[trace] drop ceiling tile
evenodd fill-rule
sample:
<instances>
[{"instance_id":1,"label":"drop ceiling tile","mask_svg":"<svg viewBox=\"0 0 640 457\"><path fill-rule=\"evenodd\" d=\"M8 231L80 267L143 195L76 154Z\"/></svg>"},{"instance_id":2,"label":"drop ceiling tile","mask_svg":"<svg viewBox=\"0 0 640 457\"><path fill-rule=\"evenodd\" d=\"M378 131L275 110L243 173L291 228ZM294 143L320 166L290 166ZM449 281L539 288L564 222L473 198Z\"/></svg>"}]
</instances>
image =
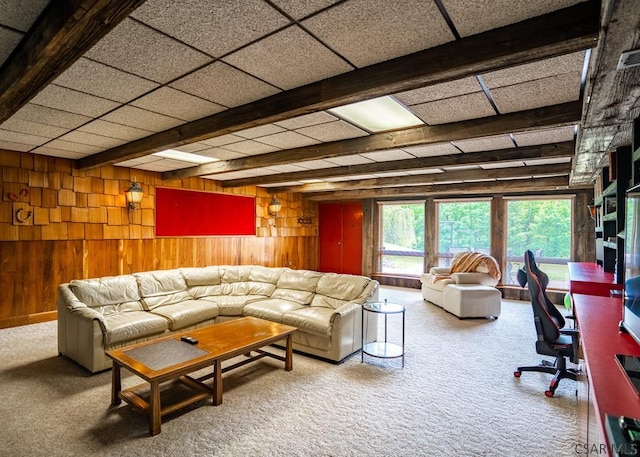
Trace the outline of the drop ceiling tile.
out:
<instances>
[{"instance_id":1,"label":"drop ceiling tile","mask_svg":"<svg viewBox=\"0 0 640 457\"><path fill-rule=\"evenodd\" d=\"M542 130L531 132L515 133L514 137L518 146L526 146L556 143L568 141L572 141L574 138L574 126L568 126L559 128Z\"/></svg>"},{"instance_id":2,"label":"drop ceiling tile","mask_svg":"<svg viewBox=\"0 0 640 457\"><path fill-rule=\"evenodd\" d=\"M217 174L202 176L200 177L203 178L217 180L224 180L239 179L251 177L248 171L244 170L239 170L241 171L236 171Z\"/></svg>"},{"instance_id":3,"label":"drop ceiling tile","mask_svg":"<svg viewBox=\"0 0 640 457\"><path fill-rule=\"evenodd\" d=\"M483 169L496 169L505 168L522 167L526 164L522 161L499 161L488 164L483 164L479 166Z\"/></svg>"},{"instance_id":4,"label":"drop ceiling tile","mask_svg":"<svg viewBox=\"0 0 640 457\"><path fill-rule=\"evenodd\" d=\"M85 132L121 140L133 141L147 136L152 134L153 132L148 130L140 129L110 122L101 119L97 119L79 128L78 131Z\"/></svg>"},{"instance_id":5,"label":"drop ceiling tile","mask_svg":"<svg viewBox=\"0 0 640 457\"><path fill-rule=\"evenodd\" d=\"M213 158L220 160L231 160L244 157L248 155L241 153L232 151L220 148L210 148L198 151L197 154Z\"/></svg>"},{"instance_id":6,"label":"drop ceiling tile","mask_svg":"<svg viewBox=\"0 0 640 457\"><path fill-rule=\"evenodd\" d=\"M374 179L378 177L374 174L361 174L357 175L351 175L347 176L333 177L325 178L325 181L330 182L350 181L368 179Z\"/></svg>"},{"instance_id":7,"label":"drop ceiling tile","mask_svg":"<svg viewBox=\"0 0 640 457\"><path fill-rule=\"evenodd\" d=\"M354 155L342 156L337 157L333 157L325 160L341 166L346 166L362 164L371 163L375 162L371 159L358 154Z\"/></svg>"},{"instance_id":8,"label":"drop ceiling tile","mask_svg":"<svg viewBox=\"0 0 640 457\"><path fill-rule=\"evenodd\" d=\"M466 153L504 149L512 148L515 146L509 135L501 135L499 136L486 137L466 140L457 141L453 142L454 146Z\"/></svg>"},{"instance_id":9,"label":"drop ceiling tile","mask_svg":"<svg viewBox=\"0 0 640 457\"><path fill-rule=\"evenodd\" d=\"M237 132L234 134L245 139L252 139L273 134L282 132L286 129L274 124L267 124L264 125L247 129Z\"/></svg>"},{"instance_id":10,"label":"drop ceiling tile","mask_svg":"<svg viewBox=\"0 0 640 457\"><path fill-rule=\"evenodd\" d=\"M126 161L116 163L115 165L119 166L128 167L132 167L157 161L166 159L151 154L149 155L133 159L130 159Z\"/></svg>"},{"instance_id":11,"label":"drop ceiling tile","mask_svg":"<svg viewBox=\"0 0 640 457\"><path fill-rule=\"evenodd\" d=\"M435 125L448 123L491 116L496 114L496 112L483 92L475 93L411 106L410 110L417 116L429 125Z\"/></svg>"},{"instance_id":12,"label":"drop ceiling tile","mask_svg":"<svg viewBox=\"0 0 640 457\"><path fill-rule=\"evenodd\" d=\"M96 146L106 149L115 147L125 143L127 141L86 132L76 130L60 137L60 140L68 141L76 143L80 143L85 145Z\"/></svg>"},{"instance_id":13,"label":"drop ceiling tile","mask_svg":"<svg viewBox=\"0 0 640 457\"><path fill-rule=\"evenodd\" d=\"M321 111L288 119L274 123L274 124L287 129L293 130L314 125L331 122L337 120L336 117L324 111Z\"/></svg>"},{"instance_id":14,"label":"drop ceiling tile","mask_svg":"<svg viewBox=\"0 0 640 457\"><path fill-rule=\"evenodd\" d=\"M508 68L488 73L482 75L482 78L489 89L494 89L500 87L509 86L534 80L538 80L562 74L572 74L580 80L585 56L585 51L579 52L552 58L532 63Z\"/></svg>"},{"instance_id":15,"label":"drop ceiling tile","mask_svg":"<svg viewBox=\"0 0 640 457\"><path fill-rule=\"evenodd\" d=\"M448 171L452 171L471 170L478 170L478 172L481 172L482 170L479 166L475 165L451 165L453 166L448 166L442 167L443 170Z\"/></svg>"},{"instance_id":16,"label":"drop ceiling tile","mask_svg":"<svg viewBox=\"0 0 640 457\"><path fill-rule=\"evenodd\" d=\"M262 167L264 168L257 168L246 170L247 173L249 177L255 177L271 175L276 174L276 172L267 167Z\"/></svg>"},{"instance_id":17,"label":"drop ceiling tile","mask_svg":"<svg viewBox=\"0 0 640 457\"><path fill-rule=\"evenodd\" d=\"M51 138L30 134L0 129L0 140L4 141L11 142L19 143L27 145L38 146L50 141Z\"/></svg>"},{"instance_id":18,"label":"drop ceiling tile","mask_svg":"<svg viewBox=\"0 0 640 457\"><path fill-rule=\"evenodd\" d=\"M100 97L121 102L127 102L157 87L157 83L130 74L85 58L81 58L54 80L55 84Z\"/></svg>"},{"instance_id":19,"label":"drop ceiling tile","mask_svg":"<svg viewBox=\"0 0 640 457\"><path fill-rule=\"evenodd\" d=\"M578 100L580 91L580 74L565 74L559 76L551 77L520 84L492 89L491 92L493 99L497 107L502 114L553 105Z\"/></svg>"},{"instance_id":20,"label":"drop ceiling tile","mask_svg":"<svg viewBox=\"0 0 640 457\"><path fill-rule=\"evenodd\" d=\"M434 174L439 174L445 172L441 169L437 168L433 168L431 169L427 169L411 170L407 170L407 173L410 175Z\"/></svg>"},{"instance_id":21,"label":"drop ceiling tile","mask_svg":"<svg viewBox=\"0 0 640 457\"><path fill-rule=\"evenodd\" d=\"M134 127L136 128L158 132L183 124L184 122L181 120L155 113L135 107L129 105L125 105L102 117L102 119L115 123Z\"/></svg>"},{"instance_id":22,"label":"drop ceiling tile","mask_svg":"<svg viewBox=\"0 0 640 457\"><path fill-rule=\"evenodd\" d=\"M329 9L301 23L317 37L358 67L362 67L435 46L454 40L454 37L434 2L428 2L421 0L408 0L388 2L373 2L369 0L350 0Z\"/></svg>"},{"instance_id":23,"label":"drop ceiling tile","mask_svg":"<svg viewBox=\"0 0 640 457\"><path fill-rule=\"evenodd\" d=\"M72 151L53 148L46 146L42 146L30 152L42 155L52 156L53 157L71 159L73 160L82 158L91 154L87 153L81 153Z\"/></svg>"},{"instance_id":24,"label":"drop ceiling tile","mask_svg":"<svg viewBox=\"0 0 640 457\"><path fill-rule=\"evenodd\" d=\"M389 172L375 173L375 176L379 178L390 177L408 176L409 174L405 171L398 171L396 172Z\"/></svg>"},{"instance_id":25,"label":"drop ceiling tile","mask_svg":"<svg viewBox=\"0 0 640 457\"><path fill-rule=\"evenodd\" d=\"M236 107L275 94L280 90L222 62L214 62L214 63L180 79L170 85L175 88L206 99L226 107Z\"/></svg>"},{"instance_id":26,"label":"drop ceiling tile","mask_svg":"<svg viewBox=\"0 0 640 457\"><path fill-rule=\"evenodd\" d=\"M482 88L475 76L434 85L421 88L396 94L395 97L401 102L408 106L423 103L455 97L472 93L481 92Z\"/></svg>"},{"instance_id":27,"label":"drop ceiling tile","mask_svg":"<svg viewBox=\"0 0 640 457\"><path fill-rule=\"evenodd\" d=\"M9 150L11 151L28 152L35 146L26 144L9 141L0 140L0 149Z\"/></svg>"},{"instance_id":28,"label":"drop ceiling tile","mask_svg":"<svg viewBox=\"0 0 640 457\"><path fill-rule=\"evenodd\" d=\"M52 84L50 84L37 94L31 101L34 104L91 117L97 117L113 109L117 108L120 104L111 100L87 94Z\"/></svg>"},{"instance_id":29,"label":"drop ceiling tile","mask_svg":"<svg viewBox=\"0 0 640 457\"><path fill-rule=\"evenodd\" d=\"M287 131L264 137L260 137L258 140L262 143L284 149L288 149L306 146L319 143L318 141L295 132L291 131Z\"/></svg>"},{"instance_id":30,"label":"drop ceiling tile","mask_svg":"<svg viewBox=\"0 0 640 457\"><path fill-rule=\"evenodd\" d=\"M443 0L442 2L460 35L464 37L537 16L578 3L583 0L538 0L534 2L515 2L511 0L499 0L472 2L465 0Z\"/></svg>"},{"instance_id":31,"label":"drop ceiling tile","mask_svg":"<svg viewBox=\"0 0 640 457\"><path fill-rule=\"evenodd\" d=\"M160 172L171 171L179 169L194 167L194 163L170 159L163 159L161 160L155 161L148 163L137 165L134 168L140 169L148 171Z\"/></svg>"},{"instance_id":32,"label":"drop ceiling tile","mask_svg":"<svg viewBox=\"0 0 640 457\"><path fill-rule=\"evenodd\" d=\"M83 144L60 139L56 139L51 141L44 146L36 149L32 152L40 153L38 152L43 148L50 150L56 149L71 152L88 155L89 154L93 154L107 149L99 146Z\"/></svg>"},{"instance_id":33,"label":"drop ceiling tile","mask_svg":"<svg viewBox=\"0 0 640 457\"><path fill-rule=\"evenodd\" d=\"M185 152L197 152L202 150L211 149L211 146L201 142L197 142L195 143L187 144L179 146L172 148Z\"/></svg>"},{"instance_id":34,"label":"drop ceiling tile","mask_svg":"<svg viewBox=\"0 0 640 457\"><path fill-rule=\"evenodd\" d=\"M69 129L48 125L42 124L20 119L13 116L0 125L0 129L1 129L28 134L32 134L49 138L54 138L67 133Z\"/></svg>"},{"instance_id":35,"label":"drop ceiling tile","mask_svg":"<svg viewBox=\"0 0 640 457\"><path fill-rule=\"evenodd\" d=\"M282 89L290 89L353 70L352 66L347 63L310 35L297 26L292 26L245 47L224 58L224 61ZM290 45L295 42L295 46Z\"/></svg>"},{"instance_id":36,"label":"drop ceiling tile","mask_svg":"<svg viewBox=\"0 0 640 457\"><path fill-rule=\"evenodd\" d=\"M571 162L572 158L570 157L560 157L556 158L538 159L525 160L524 162L527 166L540 165L546 165Z\"/></svg>"},{"instance_id":37,"label":"drop ceiling tile","mask_svg":"<svg viewBox=\"0 0 640 457\"><path fill-rule=\"evenodd\" d=\"M329 142L365 136L369 135L369 133L356 127L349 123L341 120L332 122L306 127L295 130L297 132L323 142Z\"/></svg>"},{"instance_id":38,"label":"drop ceiling tile","mask_svg":"<svg viewBox=\"0 0 640 457\"><path fill-rule=\"evenodd\" d=\"M66 129L74 129L92 120L93 118L65 111L63 111L31 103L27 103L13 115L13 118L41 124L49 125L59 127Z\"/></svg>"},{"instance_id":39,"label":"drop ceiling tile","mask_svg":"<svg viewBox=\"0 0 640 457\"><path fill-rule=\"evenodd\" d=\"M391 149L389 150L378 151L367 153L360 154L364 157L369 158L377 162L400 160L411 159L415 157L400 149Z\"/></svg>"},{"instance_id":40,"label":"drop ceiling tile","mask_svg":"<svg viewBox=\"0 0 640 457\"><path fill-rule=\"evenodd\" d=\"M267 184L259 184L256 186L267 188L275 187L292 186L302 185L303 183L299 181L289 181L287 182L282 182Z\"/></svg>"},{"instance_id":41,"label":"drop ceiling tile","mask_svg":"<svg viewBox=\"0 0 640 457\"><path fill-rule=\"evenodd\" d=\"M276 173L284 173L297 172L306 170L306 169L298 165L292 164L286 164L282 165L278 165L266 167L270 170Z\"/></svg>"},{"instance_id":42,"label":"drop ceiling tile","mask_svg":"<svg viewBox=\"0 0 640 457\"><path fill-rule=\"evenodd\" d=\"M22 34L10 29L5 29L0 27L0 67L9 56L22 38Z\"/></svg>"},{"instance_id":43,"label":"drop ceiling tile","mask_svg":"<svg viewBox=\"0 0 640 457\"><path fill-rule=\"evenodd\" d=\"M232 134L228 134L200 141L200 143L208 145L210 147L216 147L225 145L245 140L243 138L236 136Z\"/></svg>"},{"instance_id":44,"label":"drop ceiling tile","mask_svg":"<svg viewBox=\"0 0 640 457\"><path fill-rule=\"evenodd\" d=\"M213 56L219 57L245 44L268 34L288 24L289 20L267 3L260 0L229 1L191 0L176 1L172 0L148 0L133 12L131 16L181 41L197 48Z\"/></svg>"},{"instance_id":45,"label":"drop ceiling tile","mask_svg":"<svg viewBox=\"0 0 640 457\"><path fill-rule=\"evenodd\" d=\"M295 19L301 19L313 13L336 3L341 0L306 0L302 2L298 0L276 0L272 2L279 7Z\"/></svg>"},{"instance_id":46,"label":"drop ceiling tile","mask_svg":"<svg viewBox=\"0 0 640 457\"><path fill-rule=\"evenodd\" d=\"M193 121L223 111L224 107L215 103L169 87L161 87L156 90L130 103L134 106L187 121Z\"/></svg>"},{"instance_id":47,"label":"drop ceiling tile","mask_svg":"<svg viewBox=\"0 0 640 457\"><path fill-rule=\"evenodd\" d=\"M89 58L142 77L161 83L166 83L183 75L211 61L211 57L178 41L127 17L84 55Z\"/></svg>"},{"instance_id":48,"label":"drop ceiling tile","mask_svg":"<svg viewBox=\"0 0 640 457\"><path fill-rule=\"evenodd\" d=\"M49 0L32 0L28 1L20 0L2 0L0 3L2 13L0 16L0 23L23 32L27 32L31 26L42 12L49 2Z\"/></svg>"},{"instance_id":49,"label":"drop ceiling tile","mask_svg":"<svg viewBox=\"0 0 640 457\"><path fill-rule=\"evenodd\" d=\"M459 150L450 143L439 143L437 144L422 145L402 148L407 152L416 157L427 157L458 154L462 152Z\"/></svg>"},{"instance_id":50,"label":"drop ceiling tile","mask_svg":"<svg viewBox=\"0 0 640 457\"><path fill-rule=\"evenodd\" d=\"M334 163L332 163L327 160L309 160L311 161L297 162L292 163L306 170L313 169L317 169L332 168L336 167Z\"/></svg>"},{"instance_id":51,"label":"drop ceiling tile","mask_svg":"<svg viewBox=\"0 0 640 457\"><path fill-rule=\"evenodd\" d=\"M247 140L225 145L220 148L231 151L245 155L257 155L275 151L280 148L255 141L251 140Z\"/></svg>"}]
</instances>

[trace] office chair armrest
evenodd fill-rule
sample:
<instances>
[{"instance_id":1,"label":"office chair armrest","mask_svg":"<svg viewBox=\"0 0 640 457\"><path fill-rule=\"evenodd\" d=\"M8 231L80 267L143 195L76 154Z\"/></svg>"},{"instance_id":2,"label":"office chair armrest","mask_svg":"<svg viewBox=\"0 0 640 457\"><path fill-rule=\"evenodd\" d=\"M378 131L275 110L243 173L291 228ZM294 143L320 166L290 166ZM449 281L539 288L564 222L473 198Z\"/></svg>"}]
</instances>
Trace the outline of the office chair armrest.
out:
<instances>
[{"instance_id":1,"label":"office chair armrest","mask_svg":"<svg viewBox=\"0 0 640 457\"><path fill-rule=\"evenodd\" d=\"M576 337L579 336L579 329L560 329L560 333L562 334L574 336Z\"/></svg>"}]
</instances>

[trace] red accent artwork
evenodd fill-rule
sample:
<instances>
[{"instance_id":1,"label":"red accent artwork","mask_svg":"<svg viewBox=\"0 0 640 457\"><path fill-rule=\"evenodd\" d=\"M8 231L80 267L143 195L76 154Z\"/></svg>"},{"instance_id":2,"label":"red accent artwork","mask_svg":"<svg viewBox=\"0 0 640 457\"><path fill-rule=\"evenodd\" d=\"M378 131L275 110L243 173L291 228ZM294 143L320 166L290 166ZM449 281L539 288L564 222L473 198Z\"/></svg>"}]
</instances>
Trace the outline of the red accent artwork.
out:
<instances>
[{"instance_id":1,"label":"red accent artwork","mask_svg":"<svg viewBox=\"0 0 640 457\"><path fill-rule=\"evenodd\" d=\"M156 236L221 236L256 235L255 201L254 197L198 191L158 187L156 191Z\"/></svg>"}]
</instances>

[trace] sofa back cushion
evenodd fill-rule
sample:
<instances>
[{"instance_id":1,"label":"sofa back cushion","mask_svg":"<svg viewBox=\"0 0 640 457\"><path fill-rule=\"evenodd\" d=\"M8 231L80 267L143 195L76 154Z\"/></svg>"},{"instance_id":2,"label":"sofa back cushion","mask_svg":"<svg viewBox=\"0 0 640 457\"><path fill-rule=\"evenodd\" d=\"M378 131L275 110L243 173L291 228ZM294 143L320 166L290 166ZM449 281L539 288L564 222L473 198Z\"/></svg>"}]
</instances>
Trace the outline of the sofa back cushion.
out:
<instances>
[{"instance_id":1,"label":"sofa back cushion","mask_svg":"<svg viewBox=\"0 0 640 457\"><path fill-rule=\"evenodd\" d=\"M196 299L207 296L219 295L220 293L222 280L219 268L218 266L206 266L208 267L196 268L181 268L181 272L185 280L189 294Z\"/></svg>"},{"instance_id":2,"label":"sofa back cushion","mask_svg":"<svg viewBox=\"0 0 640 457\"><path fill-rule=\"evenodd\" d=\"M316 294L311 303L311 306L330 307L335 309L348 302L353 302L364 303L371 293L371 279L361 276L331 273L325 273L318 282L316 290Z\"/></svg>"},{"instance_id":3,"label":"sofa back cushion","mask_svg":"<svg viewBox=\"0 0 640 457\"><path fill-rule=\"evenodd\" d=\"M295 270L285 269L280 276L277 283L276 288L271 295L271 298L283 299L303 305L310 304L314 296L319 279L322 277L323 273L305 270Z\"/></svg>"},{"instance_id":4,"label":"sofa back cushion","mask_svg":"<svg viewBox=\"0 0 640 457\"><path fill-rule=\"evenodd\" d=\"M172 270L161 270L134 274L137 281L141 298L147 309L152 310L158 307L181 302L191 298L184 278L179 269Z\"/></svg>"},{"instance_id":5,"label":"sofa back cushion","mask_svg":"<svg viewBox=\"0 0 640 457\"><path fill-rule=\"evenodd\" d=\"M116 276L70 281L69 287L77 298L87 306L93 308L98 308L97 310L103 314L109 314L113 312L122 311L134 310L138 311L143 309L140 299L137 282L134 276L130 275L124 275L120 276Z\"/></svg>"}]
</instances>

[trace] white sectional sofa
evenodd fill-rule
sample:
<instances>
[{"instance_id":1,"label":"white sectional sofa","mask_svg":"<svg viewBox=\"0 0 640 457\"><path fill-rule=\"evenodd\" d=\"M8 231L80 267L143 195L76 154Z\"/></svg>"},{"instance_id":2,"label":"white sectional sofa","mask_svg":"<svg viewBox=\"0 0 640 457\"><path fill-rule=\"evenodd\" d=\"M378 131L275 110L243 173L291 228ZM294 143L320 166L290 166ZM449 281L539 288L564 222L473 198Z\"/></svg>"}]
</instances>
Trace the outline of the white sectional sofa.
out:
<instances>
[{"instance_id":1,"label":"white sectional sofa","mask_svg":"<svg viewBox=\"0 0 640 457\"><path fill-rule=\"evenodd\" d=\"M361 348L362 305L366 302L378 300L378 282L367 277L284 268L272 268L260 266L210 266L199 268L185 268L137 273L126 275L72 281L58 286L58 341L59 353L73 359L93 373L112 367L104 351L170 334L245 316L251 316L295 326L299 329L293 335L294 350L337 362ZM372 320L367 335L376 334L377 323Z\"/></svg>"}]
</instances>

